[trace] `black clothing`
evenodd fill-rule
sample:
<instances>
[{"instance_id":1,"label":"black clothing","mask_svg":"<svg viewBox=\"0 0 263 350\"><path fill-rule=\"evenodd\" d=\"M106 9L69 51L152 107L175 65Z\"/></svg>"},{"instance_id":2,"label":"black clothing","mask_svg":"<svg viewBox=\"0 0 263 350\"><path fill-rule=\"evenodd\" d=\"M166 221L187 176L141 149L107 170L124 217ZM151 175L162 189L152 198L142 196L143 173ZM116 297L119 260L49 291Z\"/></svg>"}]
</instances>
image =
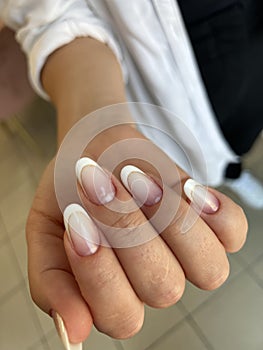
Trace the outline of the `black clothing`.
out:
<instances>
[{"instance_id":1,"label":"black clothing","mask_svg":"<svg viewBox=\"0 0 263 350\"><path fill-rule=\"evenodd\" d=\"M241 155L249 150L263 127L263 0L179 0L184 19L206 89L223 133L226 139L236 154Z\"/></svg>"}]
</instances>

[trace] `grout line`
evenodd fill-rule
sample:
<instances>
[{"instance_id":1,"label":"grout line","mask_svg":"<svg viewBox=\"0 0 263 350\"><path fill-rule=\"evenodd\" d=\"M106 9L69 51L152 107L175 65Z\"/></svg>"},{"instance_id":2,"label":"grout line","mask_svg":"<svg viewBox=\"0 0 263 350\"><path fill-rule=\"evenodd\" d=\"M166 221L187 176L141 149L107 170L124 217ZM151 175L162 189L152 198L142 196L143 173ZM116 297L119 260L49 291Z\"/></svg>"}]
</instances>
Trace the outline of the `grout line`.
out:
<instances>
[{"instance_id":1,"label":"grout line","mask_svg":"<svg viewBox=\"0 0 263 350\"><path fill-rule=\"evenodd\" d=\"M153 345L157 345L161 343L165 337L169 336L171 334L179 328L180 328L187 318L188 314L187 313L188 312L183 304L182 304L180 300L177 304L179 306L179 310L181 307L181 311L186 312L186 313L184 316L179 322L172 326L157 339L152 343L143 350L150 350Z\"/></svg>"},{"instance_id":2,"label":"grout line","mask_svg":"<svg viewBox=\"0 0 263 350\"><path fill-rule=\"evenodd\" d=\"M259 277L257 273L253 270L255 266L258 262L262 260L263 256L263 253L261 256L257 258L254 262L247 266L246 271L248 274L253 280L260 288L263 288L263 282L262 278Z\"/></svg>"},{"instance_id":3,"label":"grout line","mask_svg":"<svg viewBox=\"0 0 263 350\"><path fill-rule=\"evenodd\" d=\"M40 338L41 339L43 339L43 345L45 345L46 349L48 345L47 340L43 338L45 335L39 319L35 310L34 309L32 304L33 302L29 294L28 293L27 286L27 282L23 274L13 246L11 241L11 237L7 234L7 243L9 246L12 257L11 257L16 266L16 268L19 274L20 278L22 277L22 281L20 281L18 285L10 291L0 299L0 304L5 302L11 298L13 296L20 290L21 290L26 300L27 308L28 311L30 316L34 322L37 331Z\"/></svg>"},{"instance_id":4,"label":"grout line","mask_svg":"<svg viewBox=\"0 0 263 350\"><path fill-rule=\"evenodd\" d=\"M41 339L37 341L28 347L27 350L35 350L36 347L40 345L42 346L44 350L50 350L50 349L43 336L42 338L39 338Z\"/></svg>"},{"instance_id":5,"label":"grout line","mask_svg":"<svg viewBox=\"0 0 263 350\"><path fill-rule=\"evenodd\" d=\"M183 323L185 322L186 318L185 316L183 319L179 321L179 322L164 333L157 339L143 350L150 350L152 346L154 346L162 343L164 339L165 338L174 332L179 328L180 328Z\"/></svg>"},{"instance_id":6,"label":"grout line","mask_svg":"<svg viewBox=\"0 0 263 350\"><path fill-rule=\"evenodd\" d=\"M4 245L8 246L8 248L10 251L11 259L14 264L14 268L15 268L19 277L19 279L18 283L0 298L0 304L7 302L7 301L17 293L20 288L24 286L25 283L23 275L13 247L11 243L11 239L9 236L9 234L7 234ZM8 232L4 223L3 221L3 226L6 232L8 233ZM2 220L1 212L0 215L0 216ZM1 248L3 246L2 244Z\"/></svg>"},{"instance_id":7,"label":"grout line","mask_svg":"<svg viewBox=\"0 0 263 350\"><path fill-rule=\"evenodd\" d=\"M3 230L4 233L3 234L2 238L0 238L0 247L5 244L8 240L8 233L5 225L3 219L1 212L0 213L0 229Z\"/></svg>"},{"instance_id":8,"label":"grout line","mask_svg":"<svg viewBox=\"0 0 263 350\"><path fill-rule=\"evenodd\" d=\"M253 270L253 269L257 263L261 261L263 258L263 254L260 254L259 256L255 258L256 259L249 263L248 264L242 256L237 257L240 259L240 263L243 267L243 271L247 273L254 281L260 288L263 288L263 281Z\"/></svg>"},{"instance_id":9,"label":"grout line","mask_svg":"<svg viewBox=\"0 0 263 350\"><path fill-rule=\"evenodd\" d=\"M243 269L242 270L236 273L231 279L226 281L221 288L220 286L219 289L215 290L213 294L212 294L205 300L195 308L193 310L189 311L187 311L188 313L188 315L193 314L197 312L202 308L212 301L212 300L217 298L221 296L220 295L223 289L223 287L231 284L239 277L244 273L246 273L246 271L247 270Z\"/></svg>"},{"instance_id":10,"label":"grout line","mask_svg":"<svg viewBox=\"0 0 263 350\"><path fill-rule=\"evenodd\" d=\"M26 301L29 313L32 319L37 330L38 334L43 346L44 346L49 349L47 341L45 337L44 331L41 324L35 309L33 305L32 304L33 302L30 296L29 294L28 296L28 291L25 282L23 293L26 299Z\"/></svg>"},{"instance_id":11,"label":"grout line","mask_svg":"<svg viewBox=\"0 0 263 350\"><path fill-rule=\"evenodd\" d=\"M120 340L116 340L112 339L112 341L114 344L116 348L116 350L124 350L124 348Z\"/></svg>"},{"instance_id":12,"label":"grout line","mask_svg":"<svg viewBox=\"0 0 263 350\"><path fill-rule=\"evenodd\" d=\"M214 348L205 335L202 330L194 319L192 315L190 314L189 314L186 319L190 327L194 330L196 334L208 350L214 350Z\"/></svg>"},{"instance_id":13,"label":"grout line","mask_svg":"<svg viewBox=\"0 0 263 350\"><path fill-rule=\"evenodd\" d=\"M10 244L9 243L8 236L6 236L1 239L0 240L0 249L6 245Z\"/></svg>"},{"instance_id":14,"label":"grout line","mask_svg":"<svg viewBox=\"0 0 263 350\"><path fill-rule=\"evenodd\" d=\"M150 350L152 346L154 346L162 343L164 339L165 338L176 331L183 326L184 323L187 323L190 327L195 333L206 348L206 350L214 350L213 346L210 343L200 328L196 323L191 314L190 313L177 324L170 329L159 337L156 341L149 345L145 350Z\"/></svg>"},{"instance_id":15,"label":"grout line","mask_svg":"<svg viewBox=\"0 0 263 350\"><path fill-rule=\"evenodd\" d=\"M24 280L21 280L17 285L12 288L0 298L0 305L5 303L9 301L9 299L10 299L18 292L24 287Z\"/></svg>"}]
</instances>

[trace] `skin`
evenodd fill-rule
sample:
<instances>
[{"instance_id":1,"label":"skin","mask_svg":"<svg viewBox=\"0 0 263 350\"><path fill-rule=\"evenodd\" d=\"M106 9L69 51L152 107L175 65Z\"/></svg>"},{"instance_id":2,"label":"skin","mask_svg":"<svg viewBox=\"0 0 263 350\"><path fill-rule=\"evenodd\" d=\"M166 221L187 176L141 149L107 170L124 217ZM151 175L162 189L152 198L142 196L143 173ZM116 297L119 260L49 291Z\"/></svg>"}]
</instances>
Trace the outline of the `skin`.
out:
<instances>
[{"instance_id":1,"label":"skin","mask_svg":"<svg viewBox=\"0 0 263 350\"><path fill-rule=\"evenodd\" d=\"M181 200L179 210L170 225L158 236L152 240L137 247L113 249L106 247L100 247L95 254L85 257L78 255L65 232L62 214L57 204L53 182L54 160L48 166L39 184L27 223L27 234L30 288L33 299L42 310L50 314L53 309L63 318L71 343L79 343L86 339L93 323L101 331L115 338L127 338L137 333L143 324L144 312L144 303L157 308L167 307L177 302L183 294L186 279L203 289L210 290L217 288L225 281L229 273L229 267L226 251L233 252L238 251L246 240L247 222L242 209L227 197L214 189L209 189L220 201L220 209L214 214L201 214L193 227L184 236L180 232L181 219L189 208L189 204L185 197ZM65 135L76 122L89 113L101 107L116 103L125 102L125 94L122 76L119 65L110 49L105 45L89 38L80 38L54 52L47 60L42 73L43 85L57 109L58 123L58 144L62 141ZM143 207L128 215L109 212L107 207L96 205L88 199L78 183L81 197L86 211L110 225L119 225L123 227L136 226L148 220L160 204L149 207ZM132 126L119 126L106 131L94 139L83 154L95 160L108 146L120 140L132 138L145 138ZM112 178L116 191L116 197L129 201L130 195L120 182L118 168ZM135 159L132 164L137 166L150 176L159 176L145 163ZM176 188L178 184L161 184L170 188L169 198L172 204L177 195ZM181 186L189 176L188 175L179 169ZM153 151L160 152L156 146L152 145ZM156 230L150 224L147 230ZM170 165L176 169L176 165Z\"/></svg>"}]
</instances>

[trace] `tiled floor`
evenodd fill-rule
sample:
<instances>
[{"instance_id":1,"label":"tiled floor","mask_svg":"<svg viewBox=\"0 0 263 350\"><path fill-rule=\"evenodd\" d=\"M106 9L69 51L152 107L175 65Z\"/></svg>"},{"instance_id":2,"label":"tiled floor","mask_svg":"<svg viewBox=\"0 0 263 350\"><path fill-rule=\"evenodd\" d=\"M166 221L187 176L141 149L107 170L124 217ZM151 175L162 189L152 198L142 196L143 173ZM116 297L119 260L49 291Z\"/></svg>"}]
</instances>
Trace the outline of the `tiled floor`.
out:
<instances>
[{"instance_id":1,"label":"tiled floor","mask_svg":"<svg viewBox=\"0 0 263 350\"><path fill-rule=\"evenodd\" d=\"M132 339L125 341L114 341L94 330L83 348L89 350L175 350L263 350L263 342L263 214L246 208L250 226L247 244L240 253L230 256L232 271L228 282L216 292L204 292L189 284L183 298L177 305L166 310L146 309L146 321L142 331ZM24 234L24 226L28 210L40 175L55 149L55 131L54 111L45 103L37 99L19 118L38 142L34 147L14 129L10 131L6 126L0 124L0 176L1 180L0 195L0 271L1 275L0 294L0 350L55 350L63 349L55 330L51 319L34 306L28 294L26 246ZM263 137L246 160L250 168L263 180Z\"/></svg>"}]
</instances>

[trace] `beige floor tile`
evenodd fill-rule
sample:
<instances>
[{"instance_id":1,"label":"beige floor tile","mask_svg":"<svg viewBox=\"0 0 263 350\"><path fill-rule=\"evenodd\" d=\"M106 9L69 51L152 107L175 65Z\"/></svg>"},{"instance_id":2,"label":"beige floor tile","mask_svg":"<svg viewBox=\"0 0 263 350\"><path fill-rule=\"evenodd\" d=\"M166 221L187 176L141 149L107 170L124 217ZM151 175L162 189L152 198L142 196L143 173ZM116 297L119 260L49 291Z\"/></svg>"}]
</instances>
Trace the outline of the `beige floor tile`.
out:
<instances>
[{"instance_id":1,"label":"beige floor tile","mask_svg":"<svg viewBox=\"0 0 263 350\"><path fill-rule=\"evenodd\" d=\"M105 335L99 332L94 328L93 328L89 337L85 342L83 348L84 350L88 350L92 349L97 350L95 349L101 350L105 349L110 350L116 350L116 347L112 339Z\"/></svg>"},{"instance_id":2,"label":"beige floor tile","mask_svg":"<svg viewBox=\"0 0 263 350\"><path fill-rule=\"evenodd\" d=\"M258 279L262 281L263 283L263 254L261 258L261 259L254 264L252 268Z\"/></svg>"},{"instance_id":3,"label":"beige floor tile","mask_svg":"<svg viewBox=\"0 0 263 350\"><path fill-rule=\"evenodd\" d=\"M91 349L98 350L116 350L116 348L112 339L100 333L94 329L93 329L89 337L85 342L83 345L83 350L93 350ZM46 337L50 350L64 350L64 348L61 343L61 341L55 330L51 331Z\"/></svg>"},{"instance_id":4,"label":"beige floor tile","mask_svg":"<svg viewBox=\"0 0 263 350\"><path fill-rule=\"evenodd\" d=\"M34 350L46 350L46 347L45 347L41 344L40 344L35 347L34 345ZM33 350L33 348L31 349Z\"/></svg>"},{"instance_id":5,"label":"beige floor tile","mask_svg":"<svg viewBox=\"0 0 263 350\"><path fill-rule=\"evenodd\" d=\"M8 299L5 303L1 305L0 320L0 349L7 350L12 350L16 349L23 350L27 350L33 344L38 342L42 336L39 332L39 330L32 317L30 306L28 303L28 299L23 290L19 290L18 292Z\"/></svg>"},{"instance_id":6,"label":"beige floor tile","mask_svg":"<svg viewBox=\"0 0 263 350\"><path fill-rule=\"evenodd\" d=\"M3 221L0 215L0 246L2 242L6 240L8 236L7 237L7 233L3 223Z\"/></svg>"},{"instance_id":7,"label":"beige floor tile","mask_svg":"<svg viewBox=\"0 0 263 350\"><path fill-rule=\"evenodd\" d=\"M220 292L202 307L192 314L195 320L215 350L230 350L234 349L243 350L262 350L263 338L262 326L263 314L263 295L262 290L247 273L242 273L230 283L223 287Z\"/></svg>"},{"instance_id":8,"label":"beige floor tile","mask_svg":"<svg viewBox=\"0 0 263 350\"><path fill-rule=\"evenodd\" d=\"M38 343L31 346L26 350L49 350L49 348L47 344L45 344L45 345L41 342Z\"/></svg>"},{"instance_id":9,"label":"beige floor tile","mask_svg":"<svg viewBox=\"0 0 263 350\"><path fill-rule=\"evenodd\" d=\"M9 129L6 123L4 125L0 123L0 131L1 129L0 136L0 157L1 159L5 159L14 154L19 154L19 149L18 149L15 141L16 139L16 135L13 134Z\"/></svg>"},{"instance_id":10,"label":"beige floor tile","mask_svg":"<svg viewBox=\"0 0 263 350\"><path fill-rule=\"evenodd\" d=\"M48 345L50 349L51 350L65 350L59 337L57 334L58 333L54 330L52 333L51 331L47 337L46 337Z\"/></svg>"},{"instance_id":11,"label":"beige floor tile","mask_svg":"<svg viewBox=\"0 0 263 350\"><path fill-rule=\"evenodd\" d=\"M184 322L164 336L149 348L146 350L189 350L205 350L206 348L204 344L201 340L196 333L188 323L189 322L185 321Z\"/></svg>"},{"instance_id":12,"label":"beige floor tile","mask_svg":"<svg viewBox=\"0 0 263 350\"><path fill-rule=\"evenodd\" d=\"M21 281L23 280L22 275L21 275L11 248L8 243L6 243L0 247L0 273L1 277L0 292L0 298L7 295L14 287L18 286Z\"/></svg>"},{"instance_id":13,"label":"beige floor tile","mask_svg":"<svg viewBox=\"0 0 263 350\"><path fill-rule=\"evenodd\" d=\"M56 149L56 123L55 112L51 105L38 98L34 102L26 108L23 112L19 114L18 118L23 126L32 137L33 143L31 144L26 144L20 137L21 151L26 162L32 171L37 182L38 182L49 160L55 155Z\"/></svg>"},{"instance_id":14,"label":"beige floor tile","mask_svg":"<svg viewBox=\"0 0 263 350\"><path fill-rule=\"evenodd\" d=\"M249 224L249 228L247 240L245 245L238 255L242 257L245 262L249 264L256 260L259 256L263 254L263 236L262 232L263 222L263 216L261 212L260 211L256 211L248 210L247 208L246 212Z\"/></svg>"},{"instance_id":15,"label":"beige floor tile","mask_svg":"<svg viewBox=\"0 0 263 350\"><path fill-rule=\"evenodd\" d=\"M24 227L20 233L19 233L13 237L12 236L11 243L12 245L18 262L20 270L24 278L26 279L28 274L27 271L27 249L25 233Z\"/></svg>"},{"instance_id":16,"label":"beige floor tile","mask_svg":"<svg viewBox=\"0 0 263 350\"><path fill-rule=\"evenodd\" d=\"M188 312L192 312L193 311L199 306L211 297L214 293L213 291L205 291L198 288L189 282L187 282L184 294L181 300L182 304L184 305Z\"/></svg>"},{"instance_id":17,"label":"beige floor tile","mask_svg":"<svg viewBox=\"0 0 263 350\"><path fill-rule=\"evenodd\" d=\"M56 122L55 111L53 107L48 103L39 98L36 98L31 105L30 105L22 112L18 116L18 118L30 135L32 135L35 140L45 155L51 155L55 151L56 137Z\"/></svg>"},{"instance_id":18,"label":"beige floor tile","mask_svg":"<svg viewBox=\"0 0 263 350\"><path fill-rule=\"evenodd\" d=\"M0 124L0 150L3 149L3 145L7 142L8 142L9 136L7 130L6 132L5 122L1 121Z\"/></svg>"},{"instance_id":19,"label":"beige floor tile","mask_svg":"<svg viewBox=\"0 0 263 350\"><path fill-rule=\"evenodd\" d=\"M24 149L24 158L33 175L35 183L36 188L42 175L50 159L45 157L41 154L36 153L38 152L30 152L30 150L26 149Z\"/></svg>"},{"instance_id":20,"label":"beige floor tile","mask_svg":"<svg viewBox=\"0 0 263 350\"><path fill-rule=\"evenodd\" d=\"M6 154L5 157L0 156L1 161L0 164L1 184L0 191L0 198L7 196L11 191L21 185L31 176L30 171L26 163L23 159L17 152Z\"/></svg>"},{"instance_id":21,"label":"beige floor tile","mask_svg":"<svg viewBox=\"0 0 263 350\"><path fill-rule=\"evenodd\" d=\"M171 307L163 310L158 309L154 309L146 307L145 320L143 327L139 334L128 340L121 341L125 350L143 350L149 346L168 330L170 329L183 319L185 315L184 313L178 305L175 305Z\"/></svg>"},{"instance_id":22,"label":"beige floor tile","mask_svg":"<svg viewBox=\"0 0 263 350\"><path fill-rule=\"evenodd\" d=\"M29 179L18 187L13 189L9 193L8 195L0 200L0 212L5 226L7 230L8 234L12 235L12 236L17 234L20 232L13 231L22 225L25 224L28 213L32 203L35 187Z\"/></svg>"},{"instance_id":23,"label":"beige floor tile","mask_svg":"<svg viewBox=\"0 0 263 350\"><path fill-rule=\"evenodd\" d=\"M34 308L37 315L39 321L44 334L48 334L55 329L54 323L51 317L45 313L41 310L34 304ZM33 304L33 301L32 302Z\"/></svg>"}]
</instances>

